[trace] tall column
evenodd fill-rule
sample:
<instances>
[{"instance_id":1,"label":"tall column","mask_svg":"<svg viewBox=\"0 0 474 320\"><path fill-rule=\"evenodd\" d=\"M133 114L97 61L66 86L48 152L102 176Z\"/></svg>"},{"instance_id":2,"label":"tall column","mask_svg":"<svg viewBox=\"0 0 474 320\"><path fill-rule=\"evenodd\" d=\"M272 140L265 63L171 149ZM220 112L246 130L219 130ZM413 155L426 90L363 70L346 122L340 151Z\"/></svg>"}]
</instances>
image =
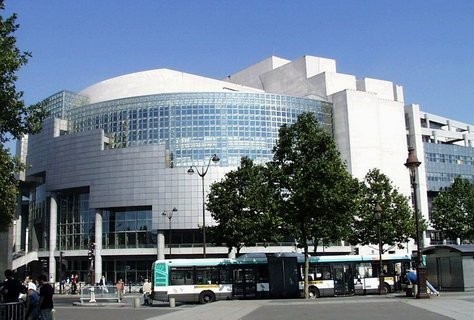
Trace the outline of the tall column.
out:
<instances>
[{"instance_id":1,"label":"tall column","mask_svg":"<svg viewBox=\"0 0 474 320\"><path fill-rule=\"evenodd\" d=\"M29 247L29 227L26 227L25 230L25 257L28 253Z\"/></svg>"},{"instance_id":2,"label":"tall column","mask_svg":"<svg viewBox=\"0 0 474 320\"><path fill-rule=\"evenodd\" d=\"M94 260L95 266L95 281L97 284L100 280L102 275L102 252L101 254L103 241L102 238L102 229L103 231L102 224L103 221L102 216L102 212L98 209L95 214L95 262Z\"/></svg>"},{"instance_id":3,"label":"tall column","mask_svg":"<svg viewBox=\"0 0 474 320\"><path fill-rule=\"evenodd\" d=\"M438 143L438 139L436 131L433 130L431 133L431 134L433 137L433 141L434 143Z\"/></svg>"},{"instance_id":4,"label":"tall column","mask_svg":"<svg viewBox=\"0 0 474 320\"><path fill-rule=\"evenodd\" d=\"M157 259L159 260L163 260L165 257L164 251L165 249L165 240L164 231L162 230L157 230Z\"/></svg>"},{"instance_id":5,"label":"tall column","mask_svg":"<svg viewBox=\"0 0 474 320\"><path fill-rule=\"evenodd\" d=\"M55 254L57 243L57 203L56 194L51 193L50 202L50 209L49 244L49 276L48 281L56 281L56 265Z\"/></svg>"},{"instance_id":6,"label":"tall column","mask_svg":"<svg viewBox=\"0 0 474 320\"><path fill-rule=\"evenodd\" d=\"M465 146L472 147L474 146L474 140L470 139L472 140L467 140L467 144L465 144ZM468 133L472 133L471 126L468 125L467 127L467 131Z\"/></svg>"},{"instance_id":7,"label":"tall column","mask_svg":"<svg viewBox=\"0 0 474 320\"><path fill-rule=\"evenodd\" d=\"M14 235L15 239L14 240L14 251L16 252L20 251L22 247L21 244L22 236L21 238L22 230L22 217L20 214L17 219L17 220L14 221L15 232Z\"/></svg>"}]
</instances>

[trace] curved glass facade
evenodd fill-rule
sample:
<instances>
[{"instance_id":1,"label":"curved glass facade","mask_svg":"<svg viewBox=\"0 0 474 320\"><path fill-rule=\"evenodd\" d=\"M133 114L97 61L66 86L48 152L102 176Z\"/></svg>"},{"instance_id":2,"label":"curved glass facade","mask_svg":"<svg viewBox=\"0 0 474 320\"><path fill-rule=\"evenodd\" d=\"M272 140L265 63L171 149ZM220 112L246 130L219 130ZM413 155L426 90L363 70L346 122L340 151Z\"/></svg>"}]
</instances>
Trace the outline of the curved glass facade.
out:
<instances>
[{"instance_id":1,"label":"curved glass facade","mask_svg":"<svg viewBox=\"0 0 474 320\"><path fill-rule=\"evenodd\" d=\"M272 160L274 147L281 125L294 123L302 112L312 112L326 131L332 132L332 104L325 101L274 94L230 92L172 93L141 96L90 103L88 97L63 90L45 100L47 109L52 117L68 120L63 122L50 121L51 125L43 133L48 144L41 145L44 149L28 149L33 167L46 177L44 183L32 189L49 191L57 197L57 226L50 226L48 195L44 192L38 193L30 203L34 219L29 222L34 233L30 248L37 250L49 250L48 233L52 227L57 235L56 249L76 258L63 261L65 274L73 270L84 280L90 272L88 258L78 251L86 251L91 243L100 241L102 250L120 250L128 255L126 259L109 253L102 256L102 273L112 280L123 276L134 281L148 273L147 268L155 257L149 253L160 246L159 239L170 248L178 247L192 256L194 246L202 247L203 237L199 227L203 216L201 184L196 177L191 178L183 167L207 162L214 152L220 156L219 166L229 169L239 166L241 157L247 156L260 164ZM163 209L177 205L180 213L169 225L162 215ZM37 164L37 154L49 154L53 150L63 150L63 154ZM95 144L104 137L99 133L78 134L102 128L109 141L104 146ZM95 237L97 214L102 218L102 240ZM160 143L160 148L140 148L118 150L123 148L144 146ZM129 188L140 190L140 194L129 192ZM113 152L103 152L103 148L114 148ZM145 250L146 254L139 253L136 249ZM153 154L150 159L145 152ZM160 151L152 153L151 149Z\"/></svg>"},{"instance_id":2,"label":"curved glass facade","mask_svg":"<svg viewBox=\"0 0 474 320\"><path fill-rule=\"evenodd\" d=\"M68 108L65 117L69 121L71 133L100 128L113 140L112 147L116 148L158 143L164 143L172 156L173 166L186 166L201 162L214 153L219 154L222 166L238 166L242 156L247 156L258 162L268 161L272 156L272 149L278 135L279 128L282 124L295 122L299 114L308 111L314 113L322 125L330 132L332 127L331 103L323 101L273 94L260 93L211 92L207 93L184 93L162 94L120 99Z\"/></svg>"}]
</instances>

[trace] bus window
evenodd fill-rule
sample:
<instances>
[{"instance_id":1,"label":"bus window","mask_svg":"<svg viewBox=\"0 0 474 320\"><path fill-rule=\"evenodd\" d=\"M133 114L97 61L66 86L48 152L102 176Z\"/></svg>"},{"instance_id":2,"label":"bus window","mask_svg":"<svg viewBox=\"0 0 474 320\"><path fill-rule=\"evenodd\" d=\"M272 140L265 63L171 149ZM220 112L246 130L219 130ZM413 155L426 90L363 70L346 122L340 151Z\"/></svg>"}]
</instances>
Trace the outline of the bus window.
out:
<instances>
[{"instance_id":1,"label":"bus window","mask_svg":"<svg viewBox=\"0 0 474 320\"><path fill-rule=\"evenodd\" d=\"M315 265L313 264L309 266L309 270L308 277L309 281L316 280L329 280L331 279L331 275L330 266L328 265ZM303 271L302 274L303 276Z\"/></svg>"},{"instance_id":2,"label":"bus window","mask_svg":"<svg viewBox=\"0 0 474 320\"><path fill-rule=\"evenodd\" d=\"M231 272L232 271L228 268L218 268L219 278L220 283L223 284L228 284L232 283Z\"/></svg>"},{"instance_id":3,"label":"bus window","mask_svg":"<svg viewBox=\"0 0 474 320\"><path fill-rule=\"evenodd\" d=\"M395 275L399 275L398 276L402 274L402 263L400 262L396 262L398 263L395 263L394 267L395 271Z\"/></svg>"},{"instance_id":4,"label":"bus window","mask_svg":"<svg viewBox=\"0 0 474 320\"><path fill-rule=\"evenodd\" d=\"M356 273L358 274L357 276L361 278L368 278L373 277L373 271L372 264L370 263L365 263L364 262L356 264Z\"/></svg>"},{"instance_id":5,"label":"bus window","mask_svg":"<svg viewBox=\"0 0 474 320\"><path fill-rule=\"evenodd\" d=\"M213 272L212 272L214 268L210 267L196 267L196 284L211 284L214 279L215 283L219 282L217 281L219 280L215 278L215 276L213 280Z\"/></svg>"},{"instance_id":6,"label":"bus window","mask_svg":"<svg viewBox=\"0 0 474 320\"><path fill-rule=\"evenodd\" d=\"M321 275L320 278L316 278L322 280L331 280L331 269L329 265L325 266L321 266L317 268L317 274Z\"/></svg>"},{"instance_id":7,"label":"bus window","mask_svg":"<svg viewBox=\"0 0 474 320\"><path fill-rule=\"evenodd\" d=\"M385 275L393 275L393 268L392 264L388 264L384 262L382 265L382 274Z\"/></svg>"},{"instance_id":8,"label":"bus window","mask_svg":"<svg viewBox=\"0 0 474 320\"><path fill-rule=\"evenodd\" d=\"M196 284L214 284L227 283L231 283L229 271L220 267L212 266L208 267L196 267Z\"/></svg>"},{"instance_id":9,"label":"bus window","mask_svg":"<svg viewBox=\"0 0 474 320\"><path fill-rule=\"evenodd\" d=\"M186 267L184 268L172 268L170 271L170 284L173 285L189 285L193 283L192 278L192 268Z\"/></svg>"}]
</instances>

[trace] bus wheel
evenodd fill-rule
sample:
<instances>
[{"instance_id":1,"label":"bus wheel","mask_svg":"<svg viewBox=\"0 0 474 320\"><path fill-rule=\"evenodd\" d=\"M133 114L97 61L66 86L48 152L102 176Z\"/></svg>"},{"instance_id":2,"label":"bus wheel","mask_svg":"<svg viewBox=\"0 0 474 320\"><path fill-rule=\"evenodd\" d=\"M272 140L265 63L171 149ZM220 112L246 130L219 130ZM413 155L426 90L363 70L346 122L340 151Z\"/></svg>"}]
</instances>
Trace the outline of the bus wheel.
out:
<instances>
[{"instance_id":1,"label":"bus wheel","mask_svg":"<svg viewBox=\"0 0 474 320\"><path fill-rule=\"evenodd\" d=\"M311 287L310 289L309 287L309 299L313 299L320 298L320 294L319 290L315 287Z\"/></svg>"},{"instance_id":2,"label":"bus wheel","mask_svg":"<svg viewBox=\"0 0 474 320\"><path fill-rule=\"evenodd\" d=\"M385 283L384 286L384 293L387 294L391 292L390 286L389 285Z\"/></svg>"},{"instance_id":3,"label":"bus wheel","mask_svg":"<svg viewBox=\"0 0 474 320\"><path fill-rule=\"evenodd\" d=\"M214 302L216 299L214 293L211 291L204 291L200 293L199 298L199 302L202 304L211 303L209 302Z\"/></svg>"}]
</instances>

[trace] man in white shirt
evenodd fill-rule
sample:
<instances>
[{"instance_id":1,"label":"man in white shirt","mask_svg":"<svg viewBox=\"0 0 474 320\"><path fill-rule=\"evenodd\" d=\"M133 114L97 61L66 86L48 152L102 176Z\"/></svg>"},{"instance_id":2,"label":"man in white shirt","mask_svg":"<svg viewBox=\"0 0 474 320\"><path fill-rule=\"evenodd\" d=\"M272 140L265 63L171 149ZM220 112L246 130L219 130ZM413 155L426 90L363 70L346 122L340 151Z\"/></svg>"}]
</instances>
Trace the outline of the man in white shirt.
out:
<instances>
[{"instance_id":1,"label":"man in white shirt","mask_svg":"<svg viewBox=\"0 0 474 320\"><path fill-rule=\"evenodd\" d=\"M152 305L152 301L150 297L149 297L151 293L151 283L147 280L149 279L145 279L145 281L143 285L143 297L144 301L143 305Z\"/></svg>"}]
</instances>

